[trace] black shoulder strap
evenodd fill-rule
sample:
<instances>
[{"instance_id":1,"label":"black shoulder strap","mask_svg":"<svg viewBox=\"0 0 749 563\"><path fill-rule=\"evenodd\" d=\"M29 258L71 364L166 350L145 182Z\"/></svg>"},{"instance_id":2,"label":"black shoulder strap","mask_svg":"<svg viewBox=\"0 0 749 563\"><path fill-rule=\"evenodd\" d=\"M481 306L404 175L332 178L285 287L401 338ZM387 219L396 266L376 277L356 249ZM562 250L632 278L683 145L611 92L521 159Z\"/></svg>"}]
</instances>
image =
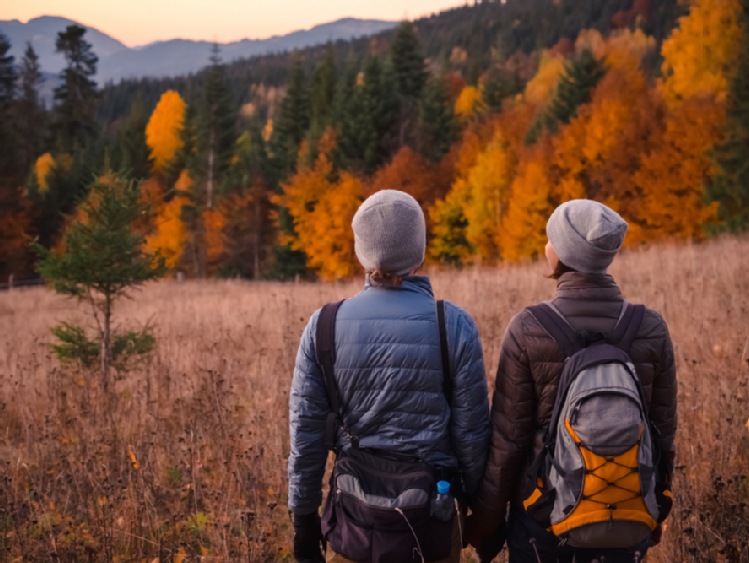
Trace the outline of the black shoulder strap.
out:
<instances>
[{"instance_id":1,"label":"black shoulder strap","mask_svg":"<svg viewBox=\"0 0 749 563\"><path fill-rule=\"evenodd\" d=\"M549 334L559 345L567 357L571 356L582 348L583 344L577 332L547 303L541 303L527 308L531 313Z\"/></svg>"},{"instance_id":2,"label":"black shoulder strap","mask_svg":"<svg viewBox=\"0 0 749 563\"><path fill-rule=\"evenodd\" d=\"M632 344L636 336L644 316L646 309L644 305L637 305L625 304L625 309L611 336L610 342L628 354Z\"/></svg>"},{"instance_id":3,"label":"black shoulder strap","mask_svg":"<svg viewBox=\"0 0 749 563\"><path fill-rule=\"evenodd\" d=\"M342 408L338 388L335 381L334 374L335 350L335 321L338 310L343 301L329 303L323 306L318 318L315 336L316 358L323 372L330 409L326 419L325 438L325 443L327 450L335 451L337 430L342 416Z\"/></svg>"},{"instance_id":4,"label":"black shoulder strap","mask_svg":"<svg viewBox=\"0 0 749 563\"><path fill-rule=\"evenodd\" d=\"M448 347L445 314L445 304L444 300L438 300L436 304L440 338L440 343L443 379L443 392L449 404L451 404L453 383L450 367L449 351Z\"/></svg>"}]
</instances>

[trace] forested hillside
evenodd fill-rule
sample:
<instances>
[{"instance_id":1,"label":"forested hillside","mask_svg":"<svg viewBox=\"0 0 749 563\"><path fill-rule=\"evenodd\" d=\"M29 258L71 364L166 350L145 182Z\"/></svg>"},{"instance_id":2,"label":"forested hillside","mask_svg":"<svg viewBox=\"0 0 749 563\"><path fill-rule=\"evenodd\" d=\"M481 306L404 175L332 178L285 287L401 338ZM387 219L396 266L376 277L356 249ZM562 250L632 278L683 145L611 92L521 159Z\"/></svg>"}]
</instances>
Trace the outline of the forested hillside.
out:
<instances>
[{"instance_id":1,"label":"forested hillside","mask_svg":"<svg viewBox=\"0 0 749 563\"><path fill-rule=\"evenodd\" d=\"M113 173L129 176L152 211L136 228L148 231L148 249L163 253L171 267L191 276L287 277L297 275L343 278L356 273L350 220L360 201L375 190L392 187L410 192L423 205L429 221L429 261L459 265L513 261L537 255L543 249L545 218L558 203L577 196L602 200L621 212L630 223L629 245L665 238L696 239L724 230L743 230L749 221L749 195L742 162L747 162L746 84L749 73L749 0L695 0L685 6L675 0L506 0L458 8L364 39L224 64L218 46L210 54L210 65L197 75L160 80L127 81L100 91L96 85L97 59L81 28L72 26L58 37L57 46L67 59L52 109L39 103L40 70L30 47L19 62L8 56L8 42L0 37L0 233L0 276L34 277L26 238L37 237L44 246L56 246L70 222L93 179Z\"/></svg>"}]
</instances>

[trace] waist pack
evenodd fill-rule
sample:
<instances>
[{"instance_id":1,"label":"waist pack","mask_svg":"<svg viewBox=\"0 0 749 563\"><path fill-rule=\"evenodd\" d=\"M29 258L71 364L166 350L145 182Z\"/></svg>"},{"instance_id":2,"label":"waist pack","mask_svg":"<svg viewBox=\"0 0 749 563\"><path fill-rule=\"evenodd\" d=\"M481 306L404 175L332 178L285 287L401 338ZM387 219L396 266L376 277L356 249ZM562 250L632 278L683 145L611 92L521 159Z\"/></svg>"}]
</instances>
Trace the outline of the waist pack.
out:
<instances>
[{"instance_id":1,"label":"waist pack","mask_svg":"<svg viewBox=\"0 0 749 563\"><path fill-rule=\"evenodd\" d=\"M328 398L331 408L326 423L326 446L337 454L330 480L330 490L325 503L322 520L322 530L326 541L335 552L355 561L364 562L423 561L447 558L450 553L455 510L436 515L434 509L438 480L446 478L443 472L415 456L358 447L358 437L352 436L352 446L346 451L336 451L336 437L339 427L348 432L343 423L343 410L333 372L335 333L335 318L340 302L324 306L319 317L316 332L316 349L317 359L324 373ZM450 379L447 364L443 303L438 301L438 314L443 362L443 385L446 396L450 397Z\"/></svg>"},{"instance_id":2,"label":"waist pack","mask_svg":"<svg viewBox=\"0 0 749 563\"><path fill-rule=\"evenodd\" d=\"M609 337L578 334L548 303L530 307L532 314L561 347L567 357L562 373L551 419L545 433L543 449L531 465L527 478L523 505L529 516L569 546L581 548L631 548L645 540L661 519L656 491L656 474L659 455L642 388L629 355L629 350L644 315L645 307L628 305L614 331Z\"/></svg>"}]
</instances>

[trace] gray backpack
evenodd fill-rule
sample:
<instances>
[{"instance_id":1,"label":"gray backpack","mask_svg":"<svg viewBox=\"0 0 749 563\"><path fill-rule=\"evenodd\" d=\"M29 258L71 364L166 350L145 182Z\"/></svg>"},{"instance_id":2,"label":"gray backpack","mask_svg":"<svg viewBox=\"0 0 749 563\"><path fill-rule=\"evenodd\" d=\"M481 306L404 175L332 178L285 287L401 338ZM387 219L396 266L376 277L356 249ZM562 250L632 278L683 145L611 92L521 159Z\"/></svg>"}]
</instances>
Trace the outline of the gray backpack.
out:
<instances>
[{"instance_id":1,"label":"gray backpack","mask_svg":"<svg viewBox=\"0 0 749 563\"><path fill-rule=\"evenodd\" d=\"M656 466L658 457L648 410L639 380L628 354L645 312L645 307L626 304L622 317L610 336L577 333L552 305L545 303L529 308L531 313L555 340L567 356L562 373L552 416L544 438L544 448L531 465L523 497L527 513L564 543L577 548L631 548L643 542L655 528L660 517L656 492Z\"/></svg>"}]
</instances>

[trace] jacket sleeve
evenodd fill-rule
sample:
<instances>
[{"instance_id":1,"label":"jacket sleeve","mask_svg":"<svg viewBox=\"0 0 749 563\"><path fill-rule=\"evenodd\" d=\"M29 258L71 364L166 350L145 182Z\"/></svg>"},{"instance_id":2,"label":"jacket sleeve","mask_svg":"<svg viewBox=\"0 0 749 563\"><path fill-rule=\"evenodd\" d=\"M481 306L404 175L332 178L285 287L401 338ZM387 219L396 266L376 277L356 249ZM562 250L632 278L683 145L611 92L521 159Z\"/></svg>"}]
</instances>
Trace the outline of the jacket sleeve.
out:
<instances>
[{"instance_id":1,"label":"jacket sleeve","mask_svg":"<svg viewBox=\"0 0 749 563\"><path fill-rule=\"evenodd\" d=\"M310 319L303 333L296 358L289 401L290 453L288 461L288 508L298 514L308 514L317 510L322 500L322 484L327 456L327 451L324 443L325 421L329 409L323 374L315 359L314 335L319 311L316 311Z\"/></svg>"},{"instance_id":2,"label":"jacket sleeve","mask_svg":"<svg viewBox=\"0 0 749 563\"><path fill-rule=\"evenodd\" d=\"M454 383L451 401L451 418L450 425L451 439L460 467L466 499L469 503L475 494L486 461L489 433L489 413L488 390L484 365L482 348L475 323L467 313L455 307L456 323L453 342L457 342L453 356Z\"/></svg>"},{"instance_id":3,"label":"jacket sleeve","mask_svg":"<svg viewBox=\"0 0 749 563\"><path fill-rule=\"evenodd\" d=\"M522 344L527 341L523 334L523 316L526 312L516 315L511 321L503 340L492 403L489 458L482 478L475 509L484 521L504 522L507 504L516 492L521 483L521 469L532 445L536 398L527 352Z\"/></svg>"},{"instance_id":4,"label":"jacket sleeve","mask_svg":"<svg viewBox=\"0 0 749 563\"><path fill-rule=\"evenodd\" d=\"M657 431L657 439L662 457L661 469L666 475L661 475L661 479L665 484L670 483L675 451L674 442L677 425L677 383L673 347L666 323L660 316L655 313L659 321L657 339L661 344L659 359L655 369L650 409L651 419Z\"/></svg>"}]
</instances>

